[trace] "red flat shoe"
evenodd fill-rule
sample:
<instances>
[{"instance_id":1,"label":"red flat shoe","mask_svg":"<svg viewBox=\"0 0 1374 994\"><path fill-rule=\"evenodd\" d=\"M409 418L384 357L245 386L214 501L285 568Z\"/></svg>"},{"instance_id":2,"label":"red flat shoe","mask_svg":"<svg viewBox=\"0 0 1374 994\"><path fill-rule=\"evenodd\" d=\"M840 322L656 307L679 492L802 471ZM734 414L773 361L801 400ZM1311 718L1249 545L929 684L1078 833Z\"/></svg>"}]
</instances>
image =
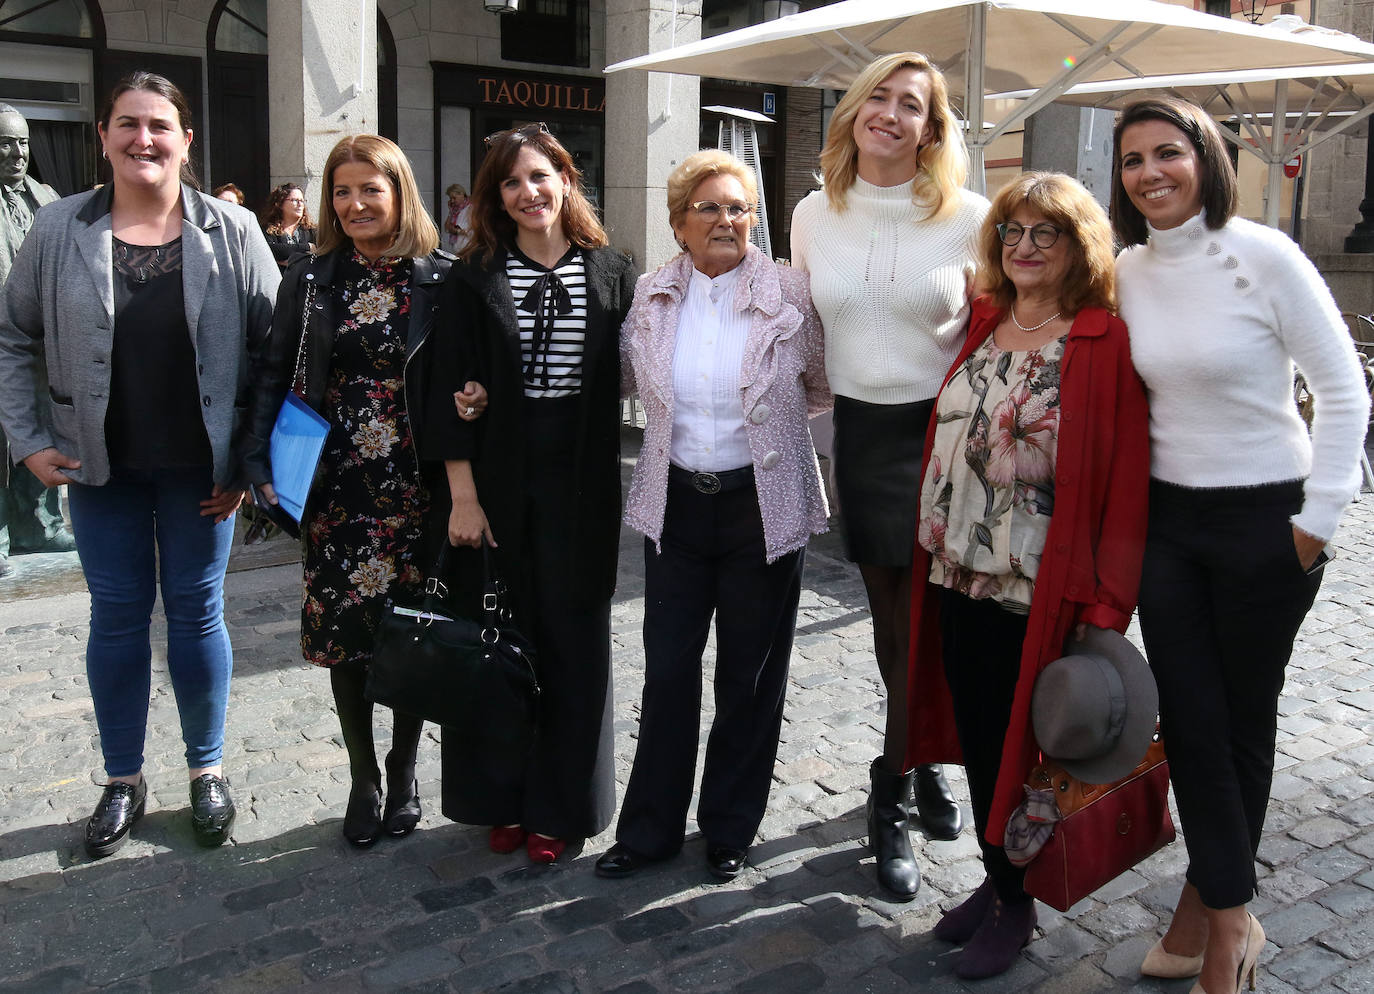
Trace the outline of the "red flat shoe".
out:
<instances>
[{"instance_id":1,"label":"red flat shoe","mask_svg":"<svg viewBox=\"0 0 1374 994\"><path fill-rule=\"evenodd\" d=\"M517 850L526 840L527 834L523 827L517 826L495 826L491 828L489 836L489 846L492 852L500 854L509 854Z\"/></svg>"},{"instance_id":2,"label":"red flat shoe","mask_svg":"<svg viewBox=\"0 0 1374 994\"><path fill-rule=\"evenodd\" d=\"M550 838L532 833L528 836L527 845L527 852L532 862L543 864L553 864L566 849L566 842L558 838Z\"/></svg>"}]
</instances>

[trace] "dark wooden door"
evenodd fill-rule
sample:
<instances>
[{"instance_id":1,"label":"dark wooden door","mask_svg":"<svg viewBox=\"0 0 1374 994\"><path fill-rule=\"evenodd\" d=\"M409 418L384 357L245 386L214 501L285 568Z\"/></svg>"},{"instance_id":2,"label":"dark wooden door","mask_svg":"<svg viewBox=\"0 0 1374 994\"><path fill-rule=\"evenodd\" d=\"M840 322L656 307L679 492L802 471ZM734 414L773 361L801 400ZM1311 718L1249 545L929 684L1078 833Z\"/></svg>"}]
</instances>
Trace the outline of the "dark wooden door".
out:
<instances>
[{"instance_id":1,"label":"dark wooden door","mask_svg":"<svg viewBox=\"0 0 1374 994\"><path fill-rule=\"evenodd\" d=\"M259 55L216 53L210 59L210 174L213 187L232 181L244 191L247 207L255 212L263 210L269 192L270 170L267 57Z\"/></svg>"}]
</instances>

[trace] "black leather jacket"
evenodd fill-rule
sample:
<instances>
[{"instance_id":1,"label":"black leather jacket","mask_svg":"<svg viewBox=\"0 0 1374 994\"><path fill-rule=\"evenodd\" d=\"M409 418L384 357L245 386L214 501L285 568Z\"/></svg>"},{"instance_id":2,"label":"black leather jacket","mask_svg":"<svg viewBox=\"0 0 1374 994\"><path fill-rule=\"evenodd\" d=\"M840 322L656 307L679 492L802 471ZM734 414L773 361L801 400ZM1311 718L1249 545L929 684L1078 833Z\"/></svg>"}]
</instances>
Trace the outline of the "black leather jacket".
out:
<instances>
[{"instance_id":1,"label":"black leather jacket","mask_svg":"<svg viewBox=\"0 0 1374 994\"><path fill-rule=\"evenodd\" d=\"M327 385L335 331L345 319L334 287L339 263L351 249L351 245L322 256L309 255L292 263L284 274L276 302L269 345L256 379L262 388L254 392L249 421L251 436L245 444L243 464L245 477L255 484L271 481L270 435L278 411L294 376L303 319L309 321L304 376L306 402L317 411L321 410ZM420 454L424 429L424 410L431 364L420 352L428 352L440 290L455 258L439 249L427 256L413 258L410 288L410 322L407 334L404 390L415 453ZM308 296L313 297L308 318L302 314Z\"/></svg>"}]
</instances>

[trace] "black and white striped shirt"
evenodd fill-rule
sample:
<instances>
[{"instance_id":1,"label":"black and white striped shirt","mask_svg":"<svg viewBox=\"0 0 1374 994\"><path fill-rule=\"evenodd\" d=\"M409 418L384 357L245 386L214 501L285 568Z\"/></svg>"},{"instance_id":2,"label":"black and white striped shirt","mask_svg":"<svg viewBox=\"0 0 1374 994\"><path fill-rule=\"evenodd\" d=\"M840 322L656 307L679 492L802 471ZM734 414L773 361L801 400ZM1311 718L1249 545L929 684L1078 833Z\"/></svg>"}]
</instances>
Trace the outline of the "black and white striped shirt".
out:
<instances>
[{"instance_id":1,"label":"black and white striped shirt","mask_svg":"<svg viewBox=\"0 0 1374 994\"><path fill-rule=\"evenodd\" d=\"M515 303L519 326L525 397L556 398L576 395L581 391L587 308L587 286L585 265L581 249L574 245L551 270L512 248L506 262L506 270Z\"/></svg>"}]
</instances>

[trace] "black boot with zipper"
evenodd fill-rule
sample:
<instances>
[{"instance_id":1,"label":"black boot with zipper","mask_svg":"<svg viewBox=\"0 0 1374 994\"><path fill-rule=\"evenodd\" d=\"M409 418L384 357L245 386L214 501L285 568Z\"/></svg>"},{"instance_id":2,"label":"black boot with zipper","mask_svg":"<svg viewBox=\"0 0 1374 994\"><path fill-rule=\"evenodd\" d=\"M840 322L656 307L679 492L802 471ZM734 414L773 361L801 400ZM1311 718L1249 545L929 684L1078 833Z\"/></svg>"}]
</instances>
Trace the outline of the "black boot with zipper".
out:
<instances>
[{"instance_id":1,"label":"black boot with zipper","mask_svg":"<svg viewBox=\"0 0 1374 994\"><path fill-rule=\"evenodd\" d=\"M869 845L876 857L878 882L896 900L912 900L920 887L920 874L910 840L908 826L908 803L912 790L914 770L894 774L885 770L880 756L870 766L871 790L867 808Z\"/></svg>"}]
</instances>

